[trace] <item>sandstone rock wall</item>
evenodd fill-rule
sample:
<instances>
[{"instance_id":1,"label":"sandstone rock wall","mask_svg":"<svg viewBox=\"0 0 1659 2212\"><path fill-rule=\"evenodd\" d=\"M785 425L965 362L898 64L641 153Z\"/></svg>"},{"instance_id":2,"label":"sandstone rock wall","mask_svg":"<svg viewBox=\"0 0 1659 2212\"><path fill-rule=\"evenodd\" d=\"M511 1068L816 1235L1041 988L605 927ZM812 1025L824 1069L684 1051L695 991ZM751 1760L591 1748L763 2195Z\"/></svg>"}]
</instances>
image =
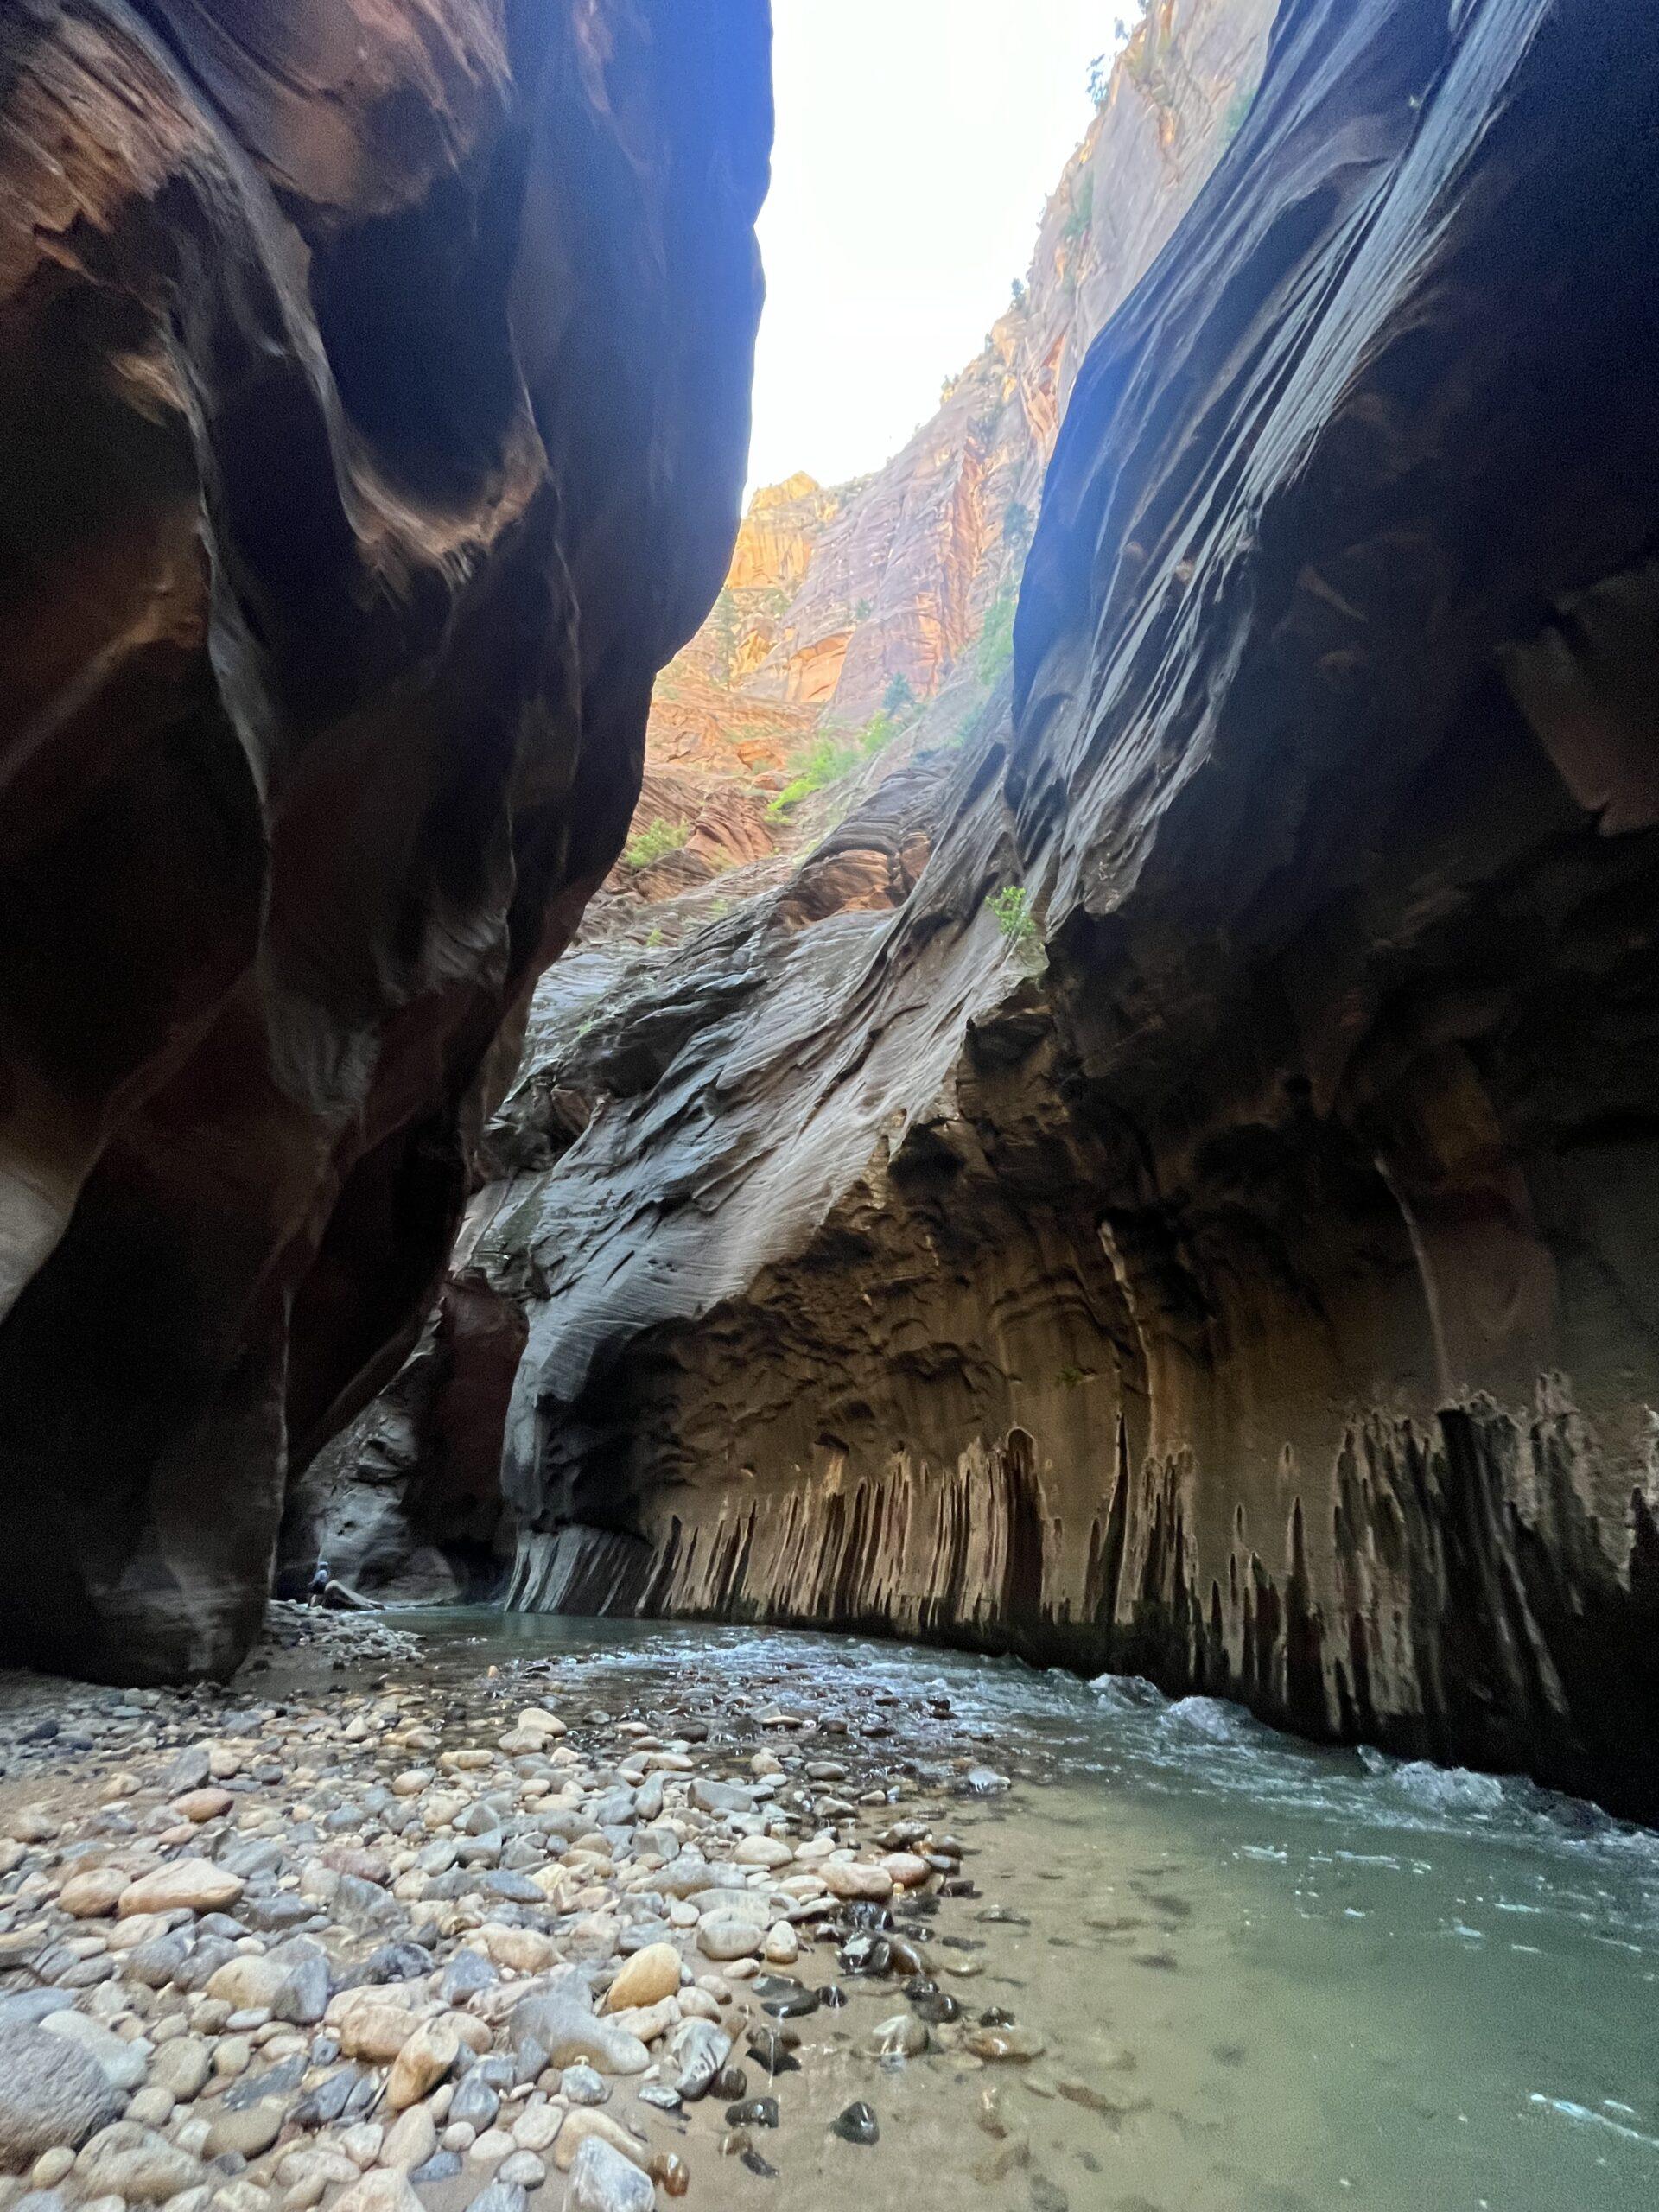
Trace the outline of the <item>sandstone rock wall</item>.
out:
<instances>
[{"instance_id":1,"label":"sandstone rock wall","mask_svg":"<svg viewBox=\"0 0 1659 2212\"><path fill-rule=\"evenodd\" d=\"M818 752L866 728L890 695L900 699L886 764L902 768L926 746L958 741L982 709L1007 661L1015 595L1058 422L1089 342L1150 264L1242 117L1258 77L1274 0L1162 0L1147 8L1109 79L1101 107L1045 207L1027 275L988 334L983 352L945 385L939 409L893 460L868 477L827 489L803 474L756 493L745 518L726 584L706 624L658 683L648 735L651 762L711 796L708 842L725 843L715 815L735 801L768 808L768 846L785 855L806 849L847 791L844 771L822 806L776 804ZM641 880L622 869L611 887L652 902L688 889L696 873L677 866ZM894 210L925 238L931 209ZM641 804L639 827L682 817Z\"/></svg>"},{"instance_id":2,"label":"sandstone rock wall","mask_svg":"<svg viewBox=\"0 0 1659 2212\"><path fill-rule=\"evenodd\" d=\"M706 613L728 561L742 473L771 100L762 0L522 6L514 0L35 1L0 12L0 1643L9 1656L135 1679L230 1666L253 1636L267 1591L285 1480L398 1363L431 1300L466 1192L467 1147L512 1057L526 996L620 849L636 794L652 679Z\"/></svg>"},{"instance_id":3,"label":"sandstone rock wall","mask_svg":"<svg viewBox=\"0 0 1659 2212\"><path fill-rule=\"evenodd\" d=\"M931 857L900 906L789 912L787 886L722 918L667 961L621 963L584 999L557 974L544 987L533 1064L496 1127L497 1178L475 1200L459 1269L523 1306L529 1331L506 1423L503 1484L519 1534L513 1600L900 1629L1234 1696L1298 1729L1530 1772L1659 1817L1659 1319L1650 1292L1659 1239L1659 824L1652 776L1659 427L1649 401L1659 219L1646 156L1659 67L1643 8L1290 0L1252 111L1173 242L1089 354L1058 442L1018 622L1014 711L935 764L919 828Z\"/></svg>"},{"instance_id":4,"label":"sandstone rock wall","mask_svg":"<svg viewBox=\"0 0 1659 2212\"><path fill-rule=\"evenodd\" d=\"M1088 132L1047 202L1027 275L988 333L983 351L946 385L938 411L884 468L840 493L835 511L819 518L808 558L767 571L766 582L788 587L787 604L750 643L738 682L745 695L814 705L828 718L853 726L868 719L897 676L924 700L976 652L993 606L1016 591L1048 461L1073 382L1091 340L1143 274L1180 219L1244 111L1259 73L1274 0L1156 0L1139 22ZM760 494L748 528L760 535L779 503L789 486Z\"/></svg>"}]
</instances>

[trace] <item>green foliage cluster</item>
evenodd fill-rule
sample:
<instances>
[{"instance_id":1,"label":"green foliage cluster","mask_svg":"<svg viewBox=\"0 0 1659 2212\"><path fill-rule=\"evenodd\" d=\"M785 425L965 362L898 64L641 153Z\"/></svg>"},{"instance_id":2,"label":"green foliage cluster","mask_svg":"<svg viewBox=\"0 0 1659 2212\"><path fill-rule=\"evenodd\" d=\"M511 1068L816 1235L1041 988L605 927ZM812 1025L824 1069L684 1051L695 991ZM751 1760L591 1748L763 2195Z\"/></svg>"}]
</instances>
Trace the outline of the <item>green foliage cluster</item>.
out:
<instances>
[{"instance_id":1,"label":"green foliage cluster","mask_svg":"<svg viewBox=\"0 0 1659 2212\"><path fill-rule=\"evenodd\" d=\"M908 678L901 671L892 676L883 696L881 712L890 718L899 720L915 709L919 702Z\"/></svg>"},{"instance_id":2,"label":"green foliage cluster","mask_svg":"<svg viewBox=\"0 0 1659 2212\"><path fill-rule=\"evenodd\" d=\"M995 918L1004 938L1020 957L1023 963L1034 971L1047 964L1037 921L1031 911L1028 894L1024 886L1012 885L988 895L985 904Z\"/></svg>"},{"instance_id":3,"label":"green foliage cluster","mask_svg":"<svg viewBox=\"0 0 1659 2212\"><path fill-rule=\"evenodd\" d=\"M784 816L813 793L841 780L863 761L880 753L899 732L894 716L884 708L873 715L861 730L848 736L828 732L818 739L802 760L794 779L772 800L767 812L775 818Z\"/></svg>"},{"instance_id":4,"label":"green foliage cluster","mask_svg":"<svg viewBox=\"0 0 1659 2212\"><path fill-rule=\"evenodd\" d=\"M644 868L669 853L685 846L690 833L690 823L677 823L660 818L647 825L631 840L624 849L623 861L631 868Z\"/></svg>"},{"instance_id":5,"label":"green foliage cluster","mask_svg":"<svg viewBox=\"0 0 1659 2212\"><path fill-rule=\"evenodd\" d=\"M717 643L719 666L722 676L729 676L741 619L739 605L730 587L722 586L710 614L709 626Z\"/></svg>"},{"instance_id":6,"label":"green foliage cluster","mask_svg":"<svg viewBox=\"0 0 1659 2212\"><path fill-rule=\"evenodd\" d=\"M1012 659L1014 646L1014 626L1018 594L1011 588L1002 591L988 611L981 633L977 658L977 673L982 683L993 685Z\"/></svg>"},{"instance_id":7,"label":"green foliage cluster","mask_svg":"<svg viewBox=\"0 0 1659 2212\"><path fill-rule=\"evenodd\" d=\"M1065 244L1077 244L1090 232L1092 225L1094 192L1094 175L1091 171L1084 176L1076 201L1063 227L1061 236Z\"/></svg>"}]
</instances>

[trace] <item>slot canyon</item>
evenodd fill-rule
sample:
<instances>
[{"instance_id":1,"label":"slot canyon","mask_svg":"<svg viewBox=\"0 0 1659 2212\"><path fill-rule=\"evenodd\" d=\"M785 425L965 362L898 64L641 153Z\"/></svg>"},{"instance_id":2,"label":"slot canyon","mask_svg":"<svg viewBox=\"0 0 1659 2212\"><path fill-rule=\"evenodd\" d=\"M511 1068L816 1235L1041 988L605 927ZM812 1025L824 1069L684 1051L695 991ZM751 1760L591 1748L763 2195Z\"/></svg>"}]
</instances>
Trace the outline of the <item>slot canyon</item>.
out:
<instances>
[{"instance_id":1,"label":"slot canyon","mask_svg":"<svg viewBox=\"0 0 1659 2212\"><path fill-rule=\"evenodd\" d=\"M818 2212L889 2130L912 2171L874 2201L1003 2212L1306 2212L1314 2204L1635 2207L1659 2179L1659 2104L1629 2075L1659 1945L1659 36L1648 0L1150 0L1100 24L1085 122L982 345L893 456L853 476L753 475L766 366L768 189L792 142L784 40L836 33L790 0L0 0L0 2212L525 2212L556 2164L569 2212L650 2212L661 2196ZM1340 1911L1367 1927L1375 2048L1333 2060L1326 2111L1298 2037L1357 2051ZM1068 2047L1071 1942L1169 2004L1116 2018L1091 1980L1087 2050ZM846 2029L808 2086L779 2088L806 2037L888 1977L912 2012ZM966 224L938 176L892 217L917 265ZM1492 2080L1447 2091L1465 1998ZM1201 1946L1275 1928L1271 1976ZM1427 1958L1420 1992L1387 1981L1383 1929ZM819 2147L772 2167L791 2093ZM994 2085L1014 2074L1052 2114L1020 2123ZM804 1986L811 1944L835 1944L841 1985Z\"/></svg>"},{"instance_id":2,"label":"slot canyon","mask_svg":"<svg viewBox=\"0 0 1659 2212\"><path fill-rule=\"evenodd\" d=\"M1306 1733L1525 1772L1651 1819L1659 1767L1630 1751L1659 1728L1659 1469L1654 1442L1652 934L1659 892L1650 770L1655 464L1641 287L1656 242L1640 119L1651 89L1630 16L1567 29L1548 11L1295 9L1255 6L1192 0L1154 15L1050 205L1024 294L910 448L850 490L792 482L755 500L721 607L658 687L643 803L665 847L619 869L533 1004L524 1061L489 1128L446 1288L416 1361L297 1484L290 1539L367 1571L506 1586L509 1605L889 1630L1211 1693ZM812 793L780 817L774 786L825 713L866 726L896 680L917 702L815 839ZM1009 666L984 645L1024 565Z\"/></svg>"}]
</instances>

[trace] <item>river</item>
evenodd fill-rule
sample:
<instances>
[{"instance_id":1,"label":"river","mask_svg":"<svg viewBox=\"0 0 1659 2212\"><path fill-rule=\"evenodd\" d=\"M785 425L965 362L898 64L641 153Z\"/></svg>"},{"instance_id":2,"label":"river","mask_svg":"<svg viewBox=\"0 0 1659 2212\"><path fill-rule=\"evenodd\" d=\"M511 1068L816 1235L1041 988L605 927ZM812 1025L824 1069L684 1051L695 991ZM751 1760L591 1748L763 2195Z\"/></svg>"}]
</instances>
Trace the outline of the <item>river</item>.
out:
<instances>
[{"instance_id":1,"label":"river","mask_svg":"<svg viewBox=\"0 0 1659 2212\"><path fill-rule=\"evenodd\" d=\"M417 1635L436 1676L475 1684L484 1667L547 1677L559 1709L651 1719L707 1681L741 1711L786 1693L800 1712L848 1711L874 1722L897 1813L946 1809L979 1897L944 1902L930 1925L943 1983L972 2012L1001 2005L1047 2045L1031 2065L985 2067L947 2050L881 2064L855 2054L856 2039L898 2001L893 1985L845 1980L849 2005L801 2021L803 2068L774 2083L784 2123L766 2144L775 2181L723 2160L699 2198L823 2212L847 2196L895 2212L1033 2206L1035 2212L1279 2212L1361 2205L1380 2212L1624 2212L1659 2196L1659 1839L1526 1783L1306 1745L1263 1728L1235 1707L926 1649L782 1632L462 1612L388 1616ZM852 2097L868 2099L882 2127L873 2151L846 2145L823 2126ZM810 1986L836 1974L834 1954L810 1952L798 1972Z\"/></svg>"}]
</instances>

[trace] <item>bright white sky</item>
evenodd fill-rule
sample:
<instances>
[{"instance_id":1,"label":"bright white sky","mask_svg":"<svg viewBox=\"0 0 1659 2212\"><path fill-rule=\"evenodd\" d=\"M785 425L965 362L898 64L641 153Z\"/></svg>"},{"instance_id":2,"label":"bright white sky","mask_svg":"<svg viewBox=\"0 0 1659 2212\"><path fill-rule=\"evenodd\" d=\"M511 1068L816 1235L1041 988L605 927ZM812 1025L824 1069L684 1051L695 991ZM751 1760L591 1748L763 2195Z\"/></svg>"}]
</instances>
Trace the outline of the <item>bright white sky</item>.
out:
<instances>
[{"instance_id":1,"label":"bright white sky","mask_svg":"<svg viewBox=\"0 0 1659 2212\"><path fill-rule=\"evenodd\" d=\"M1128 0L774 0L777 134L772 193L759 225L770 294L760 334L750 482L754 488L804 468L826 484L877 467L937 407L941 382L973 358L1029 260L1043 204L1089 120L1088 63L1113 45L1116 19L1139 12Z\"/></svg>"}]
</instances>

